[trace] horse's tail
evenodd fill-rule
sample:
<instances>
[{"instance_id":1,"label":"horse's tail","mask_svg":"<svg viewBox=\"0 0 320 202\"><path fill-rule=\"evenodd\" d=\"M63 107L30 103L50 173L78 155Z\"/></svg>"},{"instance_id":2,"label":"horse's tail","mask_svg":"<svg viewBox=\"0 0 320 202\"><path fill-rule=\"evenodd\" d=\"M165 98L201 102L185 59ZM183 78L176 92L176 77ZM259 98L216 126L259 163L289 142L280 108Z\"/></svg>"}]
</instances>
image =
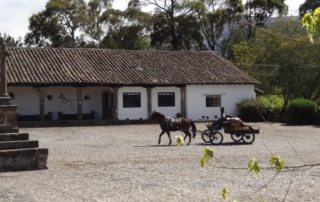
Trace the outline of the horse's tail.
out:
<instances>
[{"instance_id":1,"label":"horse's tail","mask_svg":"<svg viewBox=\"0 0 320 202\"><path fill-rule=\"evenodd\" d=\"M190 121L191 126L192 128L193 138L195 138L197 133L196 125L195 124L193 121Z\"/></svg>"}]
</instances>

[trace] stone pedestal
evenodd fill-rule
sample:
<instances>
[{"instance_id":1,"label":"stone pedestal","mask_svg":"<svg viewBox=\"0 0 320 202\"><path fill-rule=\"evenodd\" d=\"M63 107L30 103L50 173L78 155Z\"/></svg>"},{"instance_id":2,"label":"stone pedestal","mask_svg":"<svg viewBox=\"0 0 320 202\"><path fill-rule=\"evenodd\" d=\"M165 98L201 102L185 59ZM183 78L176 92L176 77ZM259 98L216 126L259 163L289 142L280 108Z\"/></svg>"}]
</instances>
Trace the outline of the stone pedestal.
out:
<instances>
[{"instance_id":1,"label":"stone pedestal","mask_svg":"<svg viewBox=\"0 0 320 202\"><path fill-rule=\"evenodd\" d=\"M0 134L3 133L16 133L18 132L17 117L17 106L15 105L1 105L0 103ZM1 97L0 99L1 101Z\"/></svg>"},{"instance_id":2,"label":"stone pedestal","mask_svg":"<svg viewBox=\"0 0 320 202\"><path fill-rule=\"evenodd\" d=\"M19 133L17 122L17 106L10 104L11 98L8 96L7 89L6 64L5 61L9 54L6 50L5 46L1 46L0 53L0 172L7 171L17 171L28 170L43 169L47 168L48 149L37 148L39 147L38 141L29 141L29 134Z\"/></svg>"}]
</instances>

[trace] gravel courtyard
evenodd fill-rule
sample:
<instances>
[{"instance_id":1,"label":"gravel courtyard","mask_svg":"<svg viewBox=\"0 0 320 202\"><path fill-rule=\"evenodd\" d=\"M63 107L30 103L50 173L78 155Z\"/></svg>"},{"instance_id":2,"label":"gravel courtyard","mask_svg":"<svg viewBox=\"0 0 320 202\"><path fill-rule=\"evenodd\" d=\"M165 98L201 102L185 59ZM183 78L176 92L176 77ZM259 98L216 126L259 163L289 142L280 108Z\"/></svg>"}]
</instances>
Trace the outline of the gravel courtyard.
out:
<instances>
[{"instance_id":1,"label":"gravel courtyard","mask_svg":"<svg viewBox=\"0 0 320 202\"><path fill-rule=\"evenodd\" d=\"M286 201L320 201L320 128L311 126L283 126L279 124L259 124L262 133L256 136L256 141L251 145L238 145L230 144L230 138L225 134L225 144L218 146L204 145L199 134L193 141L190 146L167 146L168 140L167 136L163 134L161 146L156 145L160 131L159 125L139 125L45 128L22 128L20 132L30 132L30 139L39 139L40 146L49 148L48 170L37 171L0 173L0 201L38 202L47 201L157 201L223 201L220 194L223 187L229 187L231 196L225 201L283 201L286 196ZM268 161L272 154L281 155L286 161L289 168L275 176L276 170L268 168L263 169L257 178L246 169L248 161L252 158L258 159L263 167L269 167ZM207 146L214 150L216 159L209 166L201 167L199 163L203 149ZM197 123L198 129L202 131L205 127L204 123ZM174 143L174 137L182 133L176 132L171 135ZM297 167L295 166L317 164L317 166L309 166Z\"/></svg>"}]
</instances>

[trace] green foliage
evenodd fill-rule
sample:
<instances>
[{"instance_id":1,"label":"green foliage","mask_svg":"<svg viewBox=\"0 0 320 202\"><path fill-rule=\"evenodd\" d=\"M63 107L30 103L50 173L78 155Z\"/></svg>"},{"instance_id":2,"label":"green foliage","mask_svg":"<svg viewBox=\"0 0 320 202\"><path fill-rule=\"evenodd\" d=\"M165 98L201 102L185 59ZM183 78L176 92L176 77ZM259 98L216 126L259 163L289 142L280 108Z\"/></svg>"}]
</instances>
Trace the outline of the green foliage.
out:
<instances>
[{"instance_id":1,"label":"green foliage","mask_svg":"<svg viewBox=\"0 0 320 202\"><path fill-rule=\"evenodd\" d=\"M203 152L203 156L200 161L201 166L203 167L209 163L209 159L210 161L213 157L214 153L214 151L207 147L206 147Z\"/></svg>"},{"instance_id":2,"label":"green foliage","mask_svg":"<svg viewBox=\"0 0 320 202\"><path fill-rule=\"evenodd\" d=\"M235 31L236 31L237 23L240 18L243 11L243 6L241 0L225 0L218 2L207 1L200 0L192 1L187 5L194 11L197 17L201 32L204 37L205 42L212 51L217 50L222 53L225 57L230 48L231 40ZM227 24L228 32L225 31Z\"/></svg>"},{"instance_id":3,"label":"green foliage","mask_svg":"<svg viewBox=\"0 0 320 202\"><path fill-rule=\"evenodd\" d=\"M13 39L15 38L9 35L5 34L2 35L0 32L0 45L4 45L3 44L7 46L15 46L17 47L22 46L21 39L20 37L18 40Z\"/></svg>"},{"instance_id":4,"label":"green foliage","mask_svg":"<svg viewBox=\"0 0 320 202\"><path fill-rule=\"evenodd\" d=\"M303 3L300 5L299 10L300 17L304 16L305 13L314 11L316 8L320 7L320 1L318 0L305 0L304 3Z\"/></svg>"},{"instance_id":5,"label":"green foliage","mask_svg":"<svg viewBox=\"0 0 320 202\"><path fill-rule=\"evenodd\" d=\"M243 70L262 83L257 87L262 90L267 94L276 94L283 95L285 107L291 99L297 97L303 97L316 100L320 97L320 63L319 56L320 47L307 43L296 42L280 36L286 36L309 42L305 31L298 20L277 20L277 22L270 24L267 29L261 29L257 30L255 37L247 42L239 43L233 47L233 61L239 65ZM268 33L274 33L280 35L279 37Z\"/></svg>"},{"instance_id":6,"label":"green foliage","mask_svg":"<svg viewBox=\"0 0 320 202\"><path fill-rule=\"evenodd\" d=\"M221 195L223 198L223 199L227 199L228 195L229 197L230 192L228 187L224 187L222 190Z\"/></svg>"},{"instance_id":7,"label":"green foliage","mask_svg":"<svg viewBox=\"0 0 320 202\"><path fill-rule=\"evenodd\" d=\"M310 100L301 98L299 98L291 101L287 109L287 116L289 123L298 124L308 124L313 122L316 116L318 108L317 103L314 102Z\"/></svg>"},{"instance_id":8,"label":"green foliage","mask_svg":"<svg viewBox=\"0 0 320 202\"><path fill-rule=\"evenodd\" d=\"M271 167L272 166L276 168L277 172L279 172L285 167L285 163L284 158L283 160L281 156L272 156L270 160Z\"/></svg>"},{"instance_id":9,"label":"green foliage","mask_svg":"<svg viewBox=\"0 0 320 202\"><path fill-rule=\"evenodd\" d=\"M244 17L251 25L247 25L243 25L244 30L245 30L247 37L248 40L254 37L255 35L255 29L252 25L254 25L257 27L264 27L267 20L276 15L280 16L287 13L287 5L285 4L285 0L252 0L250 1L246 1L245 5L244 6L245 10L244 13Z\"/></svg>"},{"instance_id":10,"label":"green foliage","mask_svg":"<svg viewBox=\"0 0 320 202\"><path fill-rule=\"evenodd\" d=\"M254 172L257 176L260 172L260 167L259 162L255 159L251 159L248 164L248 168L250 172Z\"/></svg>"},{"instance_id":11,"label":"green foliage","mask_svg":"<svg viewBox=\"0 0 320 202\"><path fill-rule=\"evenodd\" d=\"M268 110L268 105L265 105L267 104L262 102L258 99L246 99L237 104L238 108L239 117L243 120L246 121L254 122L257 121L263 121L263 119L260 115L267 116Z\"/></svg>"},{"instance_id":12,"label":"green foliage","mask_svg":"<svg viewBox=\"0 0 320 202\"><path fill-rule=\"evenodd\" d=\"M30 45L42 46L65 47L75 47L77 39L75 33L81 29L85 23L86 15L86 3L82 0L50 0L46 5L45 10L31 16L29 20L29 33L26 34L25 42Z\"/></svg>"},{"instance_id":13,"label":"green foliage","mask_svg":"<svg viewBox=\"0 0 320 202\"><path fill-rule=\"evenodd\" d=\"M151 46L157 49L170 49L175 50L198 49L203 49L203 39L199 31L200 29L199 25L196 18L194 16L185 14L175 15L180 12L174 10L174 15L170 12L166 11L160 12L155 13L152 18L152 30L150 36L151 42Z\"/></svg>"},{"instance_id":14,"label":"green foliage","mask_svg":"<svg viewBox=\"0 0 320 202\"><path fill-rule=\"evenodd\" d=\"M177 146L183 146L185 144L184 139L182 136L177 136L175 137Z\"/></svg>"},{"instance_id":15,"label":"green foliage","mask_svg":"<svg viewBox=\"0 0 320 202\"><path fill-rule=\"evenodd\" d=\"M284 98L281 96L273 95L270 95L266 96L261 96L257 98L266 106L268 106L268 111L273 112L277 112L281 111L284 107Z\"/></svg>"},{"instance_id":16,"label":"green foliage","mask_svg":"<svg viewBox=\"0 0 320 202\"><path fill-rule=\"evenodd\" d=\"M313 13L306 13L303 17L301 21L303 26L304 27L305 27L309 34L310 39L312 42L319 39L320 37L320 8L316 8Z\"/></svg>"}]
</instances>

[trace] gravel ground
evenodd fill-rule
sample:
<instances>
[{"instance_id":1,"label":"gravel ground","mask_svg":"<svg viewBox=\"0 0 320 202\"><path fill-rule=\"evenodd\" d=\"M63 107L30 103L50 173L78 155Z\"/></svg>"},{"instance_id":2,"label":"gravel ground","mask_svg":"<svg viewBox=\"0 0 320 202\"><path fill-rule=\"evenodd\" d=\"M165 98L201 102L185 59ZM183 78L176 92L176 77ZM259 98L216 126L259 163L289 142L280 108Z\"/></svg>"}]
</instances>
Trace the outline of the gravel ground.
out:
<instances>
[{"instance_id":1,"label":"gravel ground","mask_svg":"<svg viewBox=\"0 0 320 202\"><path fill-rule=\"evenodd\" d=\"M276 172L272 169L263 169L258 178L246 170L247 162L252 158L258 159L264 167L268 167L269 158L273 154L281 155L285 159L288 166L294 166L314 164L320 164L320 128L311 126L295 127L283 126L279 124L264 124L260 123L261 134L257 135L256 140L252 145L238 145L230 144L230 138L226 134L224 144L219 146L204 145L199 134L193 141L190 146L167 146L168 140L167 136L163 135L161 147L156 145L160 131L159 125L140 125L50 128L26 128L19 131L24 132L29 132L31 139L39 139L41 147L49 148L48 170L37 171L0 173L0 201L34 202L40 201L146 201L223 201L220 194L223 187L229 187L231 196L225 201L285 201L305 201L320 201L320 166L287 169L275 176ZM199 163L203 149L207 146L214 149L216 160L211 162L211 165L202 168ZM202 123L197 123L198 130L203 130L206 126ZM172 133L172 138L181 134L180 132ZM268 186L262 187L269 182Z\"/></svg>"}]
</instances>

